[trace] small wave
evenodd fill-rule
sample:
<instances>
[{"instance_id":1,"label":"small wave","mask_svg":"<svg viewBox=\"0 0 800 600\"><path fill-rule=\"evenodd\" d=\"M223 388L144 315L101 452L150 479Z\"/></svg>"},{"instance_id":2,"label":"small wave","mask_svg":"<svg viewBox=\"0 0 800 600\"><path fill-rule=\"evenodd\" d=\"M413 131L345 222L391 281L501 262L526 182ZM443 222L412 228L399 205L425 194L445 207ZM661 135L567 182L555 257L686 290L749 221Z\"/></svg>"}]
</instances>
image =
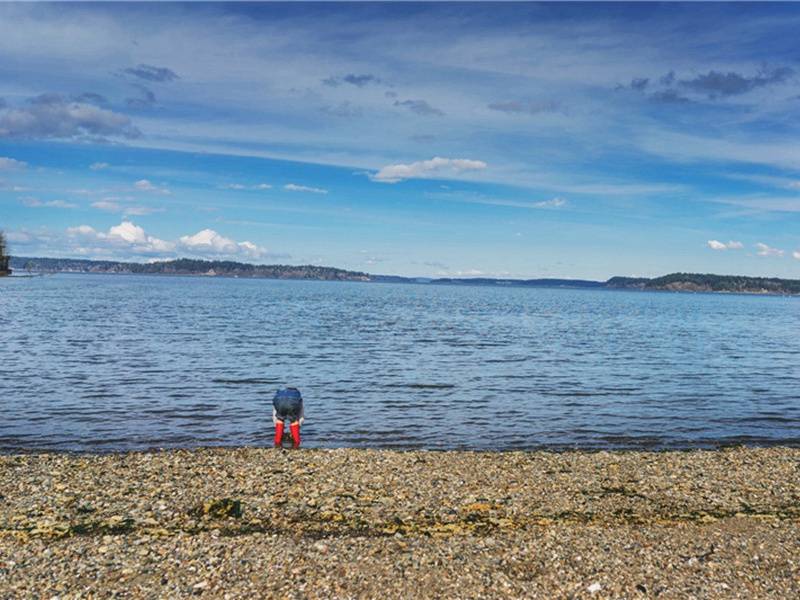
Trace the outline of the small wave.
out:
<instances>
[{"instance_id":1,"label":"small wave","mask_svg":"<svg viewBox=\"0 0 800 600\"><path fill-rule=\"evenodd\" d=\"M399 388L422 389L452 389L457 386L454 384L448 384L426 383L417 383L405 384L398 383L385 386L391 388Z\"/></svg>"},{"instance_id":2,"label":"small wave","mask_svg":"<svg viewBox=\"0 0 800 600\"><path fill-rule=\"evenodd\" d=\"M228 379L224 378L212 379L212 383L227 385L279 385L283 382L277 380L258 378Z\"/></svg>"}]
</instances>

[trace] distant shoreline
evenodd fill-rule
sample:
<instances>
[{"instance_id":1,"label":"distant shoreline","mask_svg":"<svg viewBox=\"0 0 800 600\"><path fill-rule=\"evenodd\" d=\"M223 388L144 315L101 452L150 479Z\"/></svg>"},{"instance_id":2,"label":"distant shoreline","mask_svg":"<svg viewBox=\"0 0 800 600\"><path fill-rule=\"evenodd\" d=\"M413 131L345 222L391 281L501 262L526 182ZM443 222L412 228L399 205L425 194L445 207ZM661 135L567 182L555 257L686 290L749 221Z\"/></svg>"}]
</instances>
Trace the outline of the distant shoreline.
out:
<instances>
[{"instance_id":1,"label":"distant shoreline","mask_svg":"<svg viewBox=\"0 0 800 600\"><path fill-rule=\"evenodd\" d=\"M550 278L537 279L445 278L409 277L373 274L336 268L310 265L261 265L228 261L217 261L182 259L149 263L30 257L11 257L10 264L12 271L26 271L31 274L46 272L117 274L142 274L217 277L338 281L442 285L464 285L498 287L518 287L666 291L681 292L713 292L778 295L800 295L800 280L729 275L675 273L656 278L643 278L616 276L606 281Z\"/></svg>"}]
</instances>

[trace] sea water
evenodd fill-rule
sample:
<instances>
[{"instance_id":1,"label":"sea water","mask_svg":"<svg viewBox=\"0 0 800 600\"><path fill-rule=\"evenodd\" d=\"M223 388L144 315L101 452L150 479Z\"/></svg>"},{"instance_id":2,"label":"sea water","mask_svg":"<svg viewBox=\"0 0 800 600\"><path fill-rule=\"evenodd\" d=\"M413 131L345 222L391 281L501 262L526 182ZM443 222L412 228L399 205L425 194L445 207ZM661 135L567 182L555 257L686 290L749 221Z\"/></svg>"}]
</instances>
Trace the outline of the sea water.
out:
<instances>
[{"instance_id":1,"label":"sea water","mask_svg":"<svg viewBox=\"0 0 800 600\"><path fill-rule=\"evenodd\" d=\"M709 447L728 444L797 445L800 441L800 297L569 289L552 289L156 276L62 274L41 278L0 278L0 451L114 451L272 444L271 399L278 387L297 385L306 400L304 446L496 450L533 449L655 449Z\"/></svg>"}]
</instances>

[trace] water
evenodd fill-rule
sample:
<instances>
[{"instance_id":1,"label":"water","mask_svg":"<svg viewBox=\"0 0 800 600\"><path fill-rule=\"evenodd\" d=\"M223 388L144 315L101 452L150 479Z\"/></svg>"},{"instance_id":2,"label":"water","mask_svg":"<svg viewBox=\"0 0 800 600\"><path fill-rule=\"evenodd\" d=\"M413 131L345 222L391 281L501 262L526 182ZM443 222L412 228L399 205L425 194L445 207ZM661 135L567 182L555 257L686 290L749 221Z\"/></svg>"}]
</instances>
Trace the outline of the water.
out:
<instances>
[{"instance_id":1,"label":"water","mask_svg":"<svg viewBox=\"0 0 800 600\"><path fill-rule=\"evenodd\" d=\"M271 399L278 386L297 384L306 399L305 446L502 450L552 448L606 449L707 447L733 443L761 445L800 443L800 297L468 287L144 276L61 274L53 277L0 279L0 450L120 451L153 448L272 444Z\"/></svg>"}]
</instances>

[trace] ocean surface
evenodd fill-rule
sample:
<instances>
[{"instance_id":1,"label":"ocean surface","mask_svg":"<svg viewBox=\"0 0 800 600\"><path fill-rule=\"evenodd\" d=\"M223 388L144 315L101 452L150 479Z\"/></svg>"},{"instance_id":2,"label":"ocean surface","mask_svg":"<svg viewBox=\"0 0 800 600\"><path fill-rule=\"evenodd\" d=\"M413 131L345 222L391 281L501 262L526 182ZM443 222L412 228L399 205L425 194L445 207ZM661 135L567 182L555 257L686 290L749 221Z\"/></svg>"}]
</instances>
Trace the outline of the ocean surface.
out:
<instances>
[{"instance_id":1,"label":"ocean surface","mask_svg":"<svg viewBox=\"0 0 800 600\"><path fill-rule=\"evenodd\" d=\"M303 446L493 450L570 449L658 449L750 445L800 445L800 297L563 289L538 289L148 276L60 274L41 278L0 278L0 451L117 451L208 446L271 446L271 397L280 386L299 386L307 405Z\"/></svg>"}]
</instances>

